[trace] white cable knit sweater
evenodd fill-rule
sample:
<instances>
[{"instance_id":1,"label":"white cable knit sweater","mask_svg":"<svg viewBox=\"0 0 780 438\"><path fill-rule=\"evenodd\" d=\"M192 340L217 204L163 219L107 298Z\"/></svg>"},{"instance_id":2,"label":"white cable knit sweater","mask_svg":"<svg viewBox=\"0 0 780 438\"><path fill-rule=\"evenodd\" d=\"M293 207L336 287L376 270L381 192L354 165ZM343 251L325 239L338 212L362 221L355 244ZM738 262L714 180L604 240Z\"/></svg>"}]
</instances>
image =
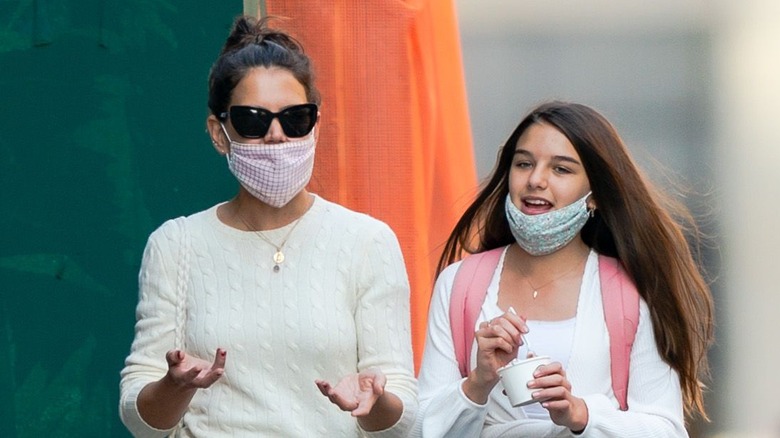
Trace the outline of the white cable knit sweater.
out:
<instances>
[{"instance_id":1,"label":"white cable knit sweater","mask_svg":"<svg viewBox=\"0 0 780 438\"><path fill-rule=\"evenodd\" d=\"M396 235L383 223L318 197L292 233L284 248L285 260L279 272L272 271L274 248L256 234L231 228L218 220L215 207L185 218L190 250L187 257L181 257L181 230L176 220L167 221L151 235L144 254L139 279L140 290L135 337L121 377L120 412L123 422L135 436L161 437L170 432L153 429L139 417L135 401L143 386L162 377L167 371L165 353L174 347L177 307L176 281L180 270L179 260L187 260L186 317L184 342L187 353L212 361L218 346L227 350L226 374L210 388L197 391L184 418L185 435L200 437L272 437L361 436L357 421L320 394L314 379L325 379L335 384L344 376L373 366L381 369L387 377L386 390L400 397L404 404L404 415L393 427L367 436L405 436L414 420L417 404L410 338L409 285ZM290 226L263 233L273 242L282 242Z\"/></svg>"},{"instance_id":2,"label":"white cable knit sweater","mask_svg":"<svg viewBox=\"0 0 780 438\"><path fill-rule=\"evenodd\" d=\"M628 411L620 411L611 387L609 338L603 312L598 271L598 253L591 251L586 264L577 309L573 343L566 372L574 395L585 399L589 413L589 423L579 438L676 438L689 436L684 427L682 398L678 374L663 361L657 351L648 308L644 300L640 300L640 319L631 356L628 395ZM511 407L500 382L494 388L486 405L477 405L466 397L461 388L463 382L455 358L449 318L449 302L458 262L445 269L437 279L430 307L427 338L419 377L420 409L412 436L433 437L575 437L570 430L547 420L528 418L523 409ZM503 314L498 305L498 286L503 263L502 256L475 325ZM477 345L472 348L471 367L475 366Z\"/></svg>"}]
</instances>

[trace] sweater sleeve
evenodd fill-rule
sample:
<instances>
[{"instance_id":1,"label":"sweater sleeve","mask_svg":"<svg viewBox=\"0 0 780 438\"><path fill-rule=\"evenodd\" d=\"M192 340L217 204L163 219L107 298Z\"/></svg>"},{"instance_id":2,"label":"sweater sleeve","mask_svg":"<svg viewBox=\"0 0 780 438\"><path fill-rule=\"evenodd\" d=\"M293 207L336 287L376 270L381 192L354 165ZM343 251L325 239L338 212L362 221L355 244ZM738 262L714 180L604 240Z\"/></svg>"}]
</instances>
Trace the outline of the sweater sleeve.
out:
<instances>
[{"instance_id":1,"label":"sweater sleeve","mask_svg":"<svg viewBox=\"0 0 780 438\"><path fill-rule=\"evenodd\" d=\"M419 378L420 390L420 410L412 435L420 437L474 436L479 436L486 418L487 406L474 403L462 392L462 378L456 361L449 317L449 304L454 277L458 264L454 264L445 269L440 275L436 282L429 310L427 335Z\"/></svg>"},{"instance_id":2,"label":"sweater sleeve","mask_svg":"<svg viewBox=\"0 0 780 438\"><path fill-rule=\"evenodd\" d=\"M376 367L383 372L387 379L385 390L399 397L403 403L402 417L390 428L374 432L362 432L369 437L406 437L414 421L417 410L417 384L414 376L411 343L410 312L410 288L402 254L396 236L387 225L383 224L361 246L363 251L358 251L355 274L358 293L355 314L358 354L358 371Z\"/></svg>"},{"instance_id":3,"label":"sweater sleeve","mask_svg":"<svg viewBox=\"0 0 780 438\"><path fill-rule=\"evenodd\" d=\"M167 372L166 352L174 347L175 318L177 305L176 284L179 268L174 255L179 251L179 226L171 219L157 229L149 238L143 256L139 276L139 299L136 311L135 334L130 353L120 374L120 396L119 411L121 420L132 434L137 437L163 437L168 435L172 429L160 430L148 425L141 417L138 411L136 402L140 392L146 385L163 377Z\"/></svg>"}]
</instances>

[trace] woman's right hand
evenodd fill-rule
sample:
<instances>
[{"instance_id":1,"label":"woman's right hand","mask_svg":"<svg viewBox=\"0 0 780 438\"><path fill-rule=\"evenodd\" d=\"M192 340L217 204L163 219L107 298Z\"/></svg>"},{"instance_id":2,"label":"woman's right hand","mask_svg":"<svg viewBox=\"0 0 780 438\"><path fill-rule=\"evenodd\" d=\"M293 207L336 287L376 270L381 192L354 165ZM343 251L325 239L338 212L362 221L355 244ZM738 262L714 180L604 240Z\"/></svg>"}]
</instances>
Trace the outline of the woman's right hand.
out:
<instances>
[{"instance_id":1,"label":"woman's right hand","mask_svg":"<svg viewBox=\"0 0 780 438\"><path fill-rule=\"evenodd\" d=\"M226 351L218 348L213 363L188 355L180 350L171 350L166 353L166 360L168 364L168 371L164 377L145 386L139 393L137 403L139 413L146 423L158 429L170 429L178 423L184 414L192 398L199 388L207 388L219 379L224 373L226 358Z\"/></svg>"},{"instance_id":2,"label":"woman's right hand","mask_svg":"<svg viewBox=\"0 0 780 438\"><path fill-rule=\"evenodd\" d=\"M222 349L217 349L215 358L213 363L191 356L180 350L171 350L167 352L166 357L169 369L166 377L174 384L182 388L206 388L210 386L220 378L224 374L224 370L226 359L226 351Z\"/></svg>"},{"instance_id":3,"label":"woman's right hand","mask_svg":"<svg viewBox=\"0 0 780 438\"><path fill-rule=\"evenodd\" d=\"M522 318L513 312L508 311L500 316L489 321L481 323L478 331L474 334L477 342L477 361L476 366L471 372L463 384L463 392L474 402L480 404L486 403L489 395L493 388L498 382L499 378L497 370L510 362L517 357L519 348L522 344L521 333L527 333L527 326Z\"/></svg>"}]
</instances>

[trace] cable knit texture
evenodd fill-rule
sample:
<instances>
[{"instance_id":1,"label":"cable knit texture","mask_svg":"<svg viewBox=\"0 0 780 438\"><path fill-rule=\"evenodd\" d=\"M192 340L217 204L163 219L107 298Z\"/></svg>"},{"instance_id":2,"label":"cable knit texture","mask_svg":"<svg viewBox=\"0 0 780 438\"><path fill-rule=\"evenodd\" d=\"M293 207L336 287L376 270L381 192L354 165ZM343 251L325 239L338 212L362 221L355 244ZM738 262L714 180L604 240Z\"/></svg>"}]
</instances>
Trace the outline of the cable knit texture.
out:
<instances>
[{"instance_id":1,"label":"cable knit texture","mask_svg":"<svg viewBox=\"0 0 780 438\"><path fill-rule=\"evenodd\" d=\"M136 437L163 437L172 431L151 428L140 418L135 404L139 391L147 384L161 378L167 371L165 353L176 345L177 314L184 315L183 342L186 353L212 361L218 347L228 350L225 375L210 388L197 391L183 419L182 436L225 437L405 436L414 420L416 409L416 383L413 372L409 314L409 286L397 238L386 224L315 196L315 202L301 220L284 247L285 260L278 273L273 271L274 248L256 234L230 228L217 219L216 206L186 218L167 221L150 236L142 261L135 338L121 375L120 414L124 423ZM403 417L389 429L371 434L360 430L357 421L320 394L314 380L323 378L334 384L346 375L372 367L380 368L387 377L386 390L400 397L404 404ZM291 225L264 233L272 242L281 242ZM177 295L177 279L181 277L185 268L186 293ZM188 237L188 244L182 245L182 237ZM177 313L177 306L187 311Z\"/></svg>"},{"instance_id":2,"label":"cable knit texture","mask_svg":"<svg viewBox=\"0 0 780 438\"><path fill-rule=\"evenodd\" d=\"M586 264L577 309L574 337L567 374L574 395L585 399L589 414L589 422L585 430L576 437L589 438L676 438L689 436L684 427L682 398L678 374L663 361L657 351L649 311L645 302L640 300L640 320L631 357L628 397L629 411L621 411L611 388L609 337L603 311L598 270L598 254L592 250ZM522 409L511 406L499 381L484 406L470 401L462 391L462 380L455 357L449 319L449 302L458 262L445 269L437 279L429 313L428 333L419 377L420 393L420 410L412 436L437 437L574 437L571 431L548 420L529 419ZM502 254L476 324L495 318L503 313L498 304L498 285L503 262ZM476 367L476 343L472 351L471 368Z\"/></svg>"}]
</instances>

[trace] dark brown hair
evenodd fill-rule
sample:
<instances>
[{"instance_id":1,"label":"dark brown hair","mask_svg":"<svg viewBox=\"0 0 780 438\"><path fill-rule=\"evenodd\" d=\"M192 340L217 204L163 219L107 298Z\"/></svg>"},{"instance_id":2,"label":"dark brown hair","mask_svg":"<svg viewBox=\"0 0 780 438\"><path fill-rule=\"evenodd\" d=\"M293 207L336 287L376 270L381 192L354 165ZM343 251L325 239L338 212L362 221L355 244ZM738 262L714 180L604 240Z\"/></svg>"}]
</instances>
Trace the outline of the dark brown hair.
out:
<instances>
[{"instance_id":1,"label":"dark brown hair","mask_svg":"<svg viewBox=\"0 0 780 438\"><path fill-rule=\"evenodd\" d=\"M212 66L210 72L208 106L213 115L218 115L227 110L234 88L252 68L261 67L269 68L274 67L288 70L304 87L308 102L320 104L320 95L314 84L314 73L310 58L305 53L300 43L291 36L280 30L269 28L268 24L272 17L258 19L248 16L241 16L236 19L219 56Z\"/></svg>"},{"instance_id":2,"label":"dark brown hair","mask_svg":"<svg viewBox=\"0 0 780 438\"><path fill-rule=\"evenodd\" d=\"M661 356L679 374L687 415L698 413L706 419L700 378L708 376L707 352L713 336L713 304L710 290L691 251L686 234L697 244L700 233L691 215L683 205L663 195L640 172L613 126L597 111L585 105L555 101L542 104L525 117L515 129L502 148L490 178L455 226L446 243L438 265L438 272L467 253L479 252L514 243L505 214L504 203L508 193L509 172L518 139L530 125L541 122L549 124L563 133L572 144L582 160L597 209L581 231L583 241L599 253L618 258L636 284L640 294L649 306L658 350Z\"/></svg>"}]
</instances>

